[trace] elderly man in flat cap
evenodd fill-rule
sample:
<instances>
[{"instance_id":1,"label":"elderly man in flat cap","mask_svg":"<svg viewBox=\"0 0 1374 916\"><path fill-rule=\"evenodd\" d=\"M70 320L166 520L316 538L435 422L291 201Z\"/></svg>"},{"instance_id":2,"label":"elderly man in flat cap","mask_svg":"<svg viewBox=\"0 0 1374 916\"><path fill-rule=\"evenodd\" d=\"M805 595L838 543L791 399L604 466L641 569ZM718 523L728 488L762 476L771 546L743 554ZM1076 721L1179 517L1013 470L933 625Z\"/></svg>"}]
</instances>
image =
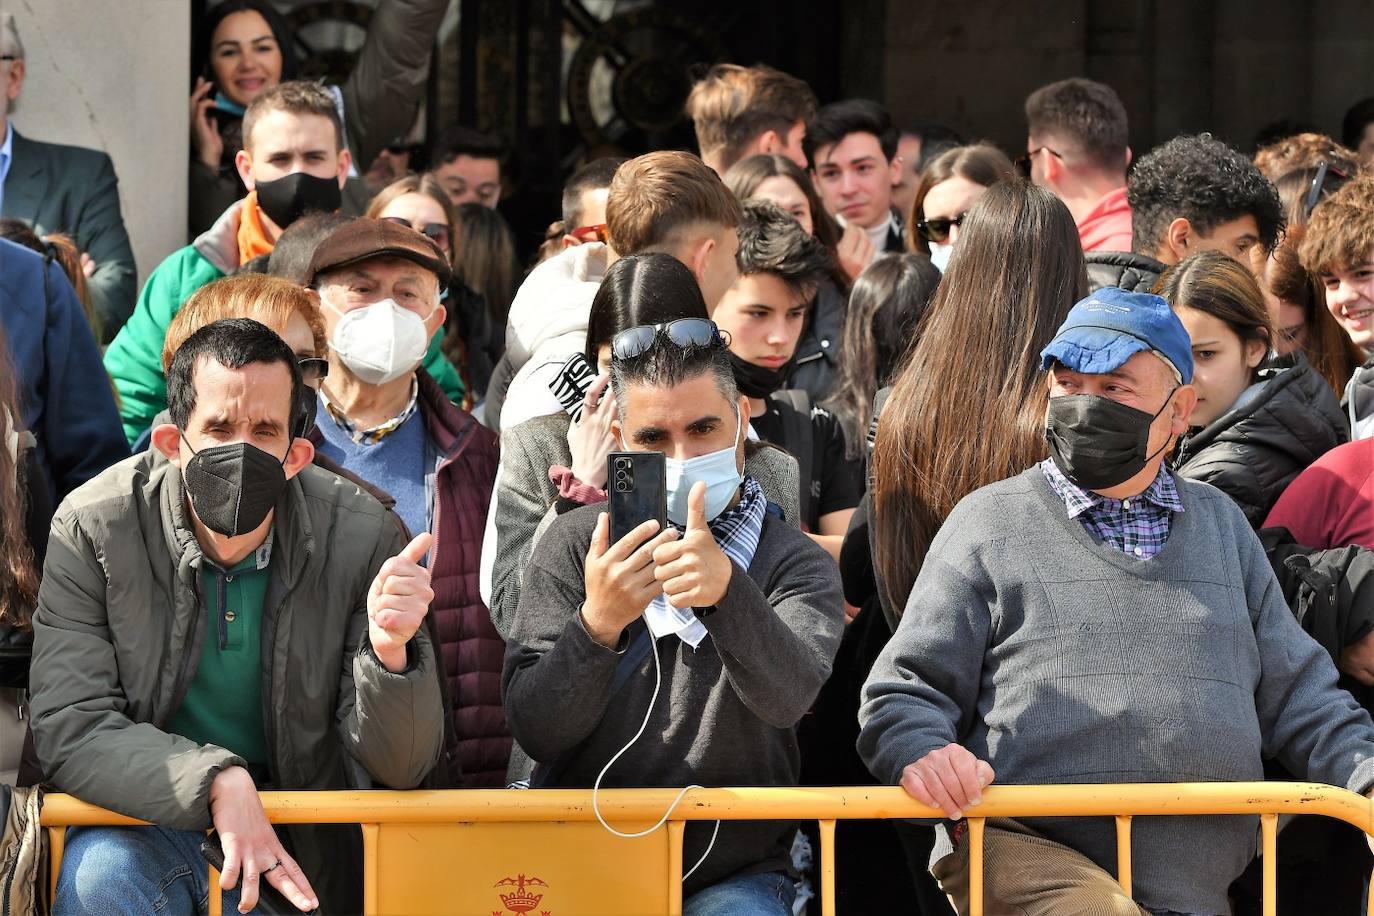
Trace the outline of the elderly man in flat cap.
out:
<instances>
[{"instance_id":1,"label":"elderly man in flat cap","mask_svg":"<svg viewBox=\"0 0 1374 916\"><path fill-rule=\"evenodd\" d=\"M339 228L316 248L307 281L318 293L329 347L330 370L320 389L315 444L323 454L395 498L395 510L412 533L432 532L437 540L430 566L437 598L433 608L445 678L450 758L446 770L460 774L463 787L504 787L511 743L499 692L505 646L478 591L481 545L498 459L496 436L448 399L421 365L429 340L445 325L446 311L440 298L451 277L446 257L431 240L407 227L385 220L357 219Z\"/></svg>"},{"instance_id":2,"label":"elderly man in flat cap","mask_svg":"<svg viewBox=\"0 0 1374 916\"><path fill-rule=\"evenodd\" d=\"M1263 759L1276 758L1293 774L1367 793L1374 782L1374 728L1367 713L1337 683L1337 672L1327 653L1299 628L1281 593L1260 542L1234 501L1208 485L1173 476L1165 460L1196 404L1189 336L1163 298L1106 287L1077 304L1041 356L1049 386L1046 432L1051 457L1018 475L975 492L961 502L940 529L910 595L901 623L864 685L859 748L874 773L949 816L931 871L964 912L969 902L969 851L965 815L976 814L982 790L994 780L1010 784L1238 781L1263 779ZM1153 817L1135 821L1132 896L1115 881L1115 831L1111 818L991 820L985 836L986 907L989 913L1229 914L1228 887L1255 855L1255 818Z\"/></svg>"}]
</instances>

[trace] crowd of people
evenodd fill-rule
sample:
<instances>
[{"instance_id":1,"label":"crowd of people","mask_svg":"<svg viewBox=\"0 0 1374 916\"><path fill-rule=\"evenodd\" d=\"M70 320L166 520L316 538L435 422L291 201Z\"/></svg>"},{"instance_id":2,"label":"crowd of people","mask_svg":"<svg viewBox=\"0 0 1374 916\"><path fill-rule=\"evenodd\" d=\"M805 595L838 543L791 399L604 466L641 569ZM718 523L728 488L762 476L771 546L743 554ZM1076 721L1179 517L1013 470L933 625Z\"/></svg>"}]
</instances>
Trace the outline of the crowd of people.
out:
<instances>
[{"instance_id":1,"label":"crowd of people","mask_svg":"<svg viewBox=\"0 0 1374 916\"><path fill-rule=\"evenodd\" d=\"M875 100L820 102L805 82L767 66L714 65L697 79L686 104L699 149L590 159L571 172L544 243L525 266L499 210L508 146L471 126L449 126L428 150L408 141L443 0L384 0L344 86L299 80L290 28L266 0L224 0L206 15L191 100L188 242L138 283L109 156L25 138L0 117L0 781L70 794L155 826L70 829L54 913L204 912L211 892L245 914L278 894L300 911L359 909L357 830L269 824L258 796L265 789L898 785L944 819L841 822L837 859L839 912L966 913L970 894L968 817L990 784L1311 780L1374 793L1374 99L1353 106L1340 137L1281 135L1249 155L1208 134L1180 135L1135 156L1125 107L1109 85L1076 77L1042 86L1025 99L1026 149L1009 152L930 123L901 128ZM985 830L987 912L1201 914L1259 912L1254 819L1163 816L1136 825L1131 892L1118 885L1111 819L992 819ZM816 840L811 824L689 821L683 846L685 913L785 916L814 908ZM1298 817L1279 846L1280 913L1356 913L1371 856L1355 829ZM664 518L614 527L617 455L662 455ZM24 50L13 18L0 19L0 96L12 103L24 87ZM208 888L199 845L210 828L223 846L221 887Z\"/></svg>"}]
</instances>

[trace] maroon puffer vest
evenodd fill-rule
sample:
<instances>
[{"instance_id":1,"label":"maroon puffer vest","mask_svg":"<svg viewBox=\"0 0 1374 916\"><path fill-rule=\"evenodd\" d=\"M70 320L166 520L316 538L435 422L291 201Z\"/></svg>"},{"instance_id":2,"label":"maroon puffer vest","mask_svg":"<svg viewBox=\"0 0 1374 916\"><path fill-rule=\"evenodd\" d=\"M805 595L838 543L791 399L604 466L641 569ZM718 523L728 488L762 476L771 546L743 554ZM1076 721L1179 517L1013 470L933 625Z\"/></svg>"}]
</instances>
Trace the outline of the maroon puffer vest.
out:
<instances>
[{"instance_id":1,"label":"maroon puffer vest","mask_svg":"<svg viewBox=\"0 0 1374 916\"><path fill-rule=\"evenodd\" d=\"M448 401L437 384L421 370L419 399L428 434L442 458L436 476L437 490L433 522L436 543L431 564L431 583L435 593L432 611L439 636L449 704L450 722L462 771L461 785L467 788L504 787L512 742L505 720L500 688L505 646L479 593L480 558L483 534L498 465L498 443L495 434Z\"/></svg>"}]
</instances>

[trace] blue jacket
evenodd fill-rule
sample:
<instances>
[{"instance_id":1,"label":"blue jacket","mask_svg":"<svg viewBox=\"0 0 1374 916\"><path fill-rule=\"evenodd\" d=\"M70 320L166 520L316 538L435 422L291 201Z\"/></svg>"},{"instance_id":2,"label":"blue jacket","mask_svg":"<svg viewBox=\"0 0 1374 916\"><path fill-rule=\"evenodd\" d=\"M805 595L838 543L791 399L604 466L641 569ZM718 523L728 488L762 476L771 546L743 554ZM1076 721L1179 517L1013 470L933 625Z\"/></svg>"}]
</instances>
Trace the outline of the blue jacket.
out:
<instances>
[{"instance_id":1,"label":"blue jacket","mask_svg":"<svg viewBox=\"0 0 1374 916\"><path fill-rule=\"evenodd\" d=\"M103 366L99 349L68 279L56 263L47 263L39 254L5 240L0 240L0 325L8 346L24 426L37 438L38 457L46 471L55 502L109 466L129 455L110 383Z\"/></svg>"}]
</instances>

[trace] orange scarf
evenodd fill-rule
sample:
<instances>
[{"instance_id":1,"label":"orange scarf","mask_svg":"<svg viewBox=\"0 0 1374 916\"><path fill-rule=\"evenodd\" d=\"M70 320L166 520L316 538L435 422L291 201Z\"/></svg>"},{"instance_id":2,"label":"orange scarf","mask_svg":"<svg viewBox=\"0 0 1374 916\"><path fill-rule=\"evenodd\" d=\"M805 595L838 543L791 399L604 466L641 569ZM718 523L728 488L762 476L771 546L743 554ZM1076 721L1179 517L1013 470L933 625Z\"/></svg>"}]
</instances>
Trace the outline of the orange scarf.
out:
<instances>
[{"instance_id":1,"label":"orange scarf","mask_svg":"<svg viewBox=\"0 0 1374 916\"><path fill-rule=\"evenodd\" d=\"M240 222L237 234L237 240L239 251L239 264L241 265L256 257L271 253L275 243L268 235L262 220L261 212L257 204L257 191L252 191L245 197L240 213Z\"/></svg>"}]
</instances>

